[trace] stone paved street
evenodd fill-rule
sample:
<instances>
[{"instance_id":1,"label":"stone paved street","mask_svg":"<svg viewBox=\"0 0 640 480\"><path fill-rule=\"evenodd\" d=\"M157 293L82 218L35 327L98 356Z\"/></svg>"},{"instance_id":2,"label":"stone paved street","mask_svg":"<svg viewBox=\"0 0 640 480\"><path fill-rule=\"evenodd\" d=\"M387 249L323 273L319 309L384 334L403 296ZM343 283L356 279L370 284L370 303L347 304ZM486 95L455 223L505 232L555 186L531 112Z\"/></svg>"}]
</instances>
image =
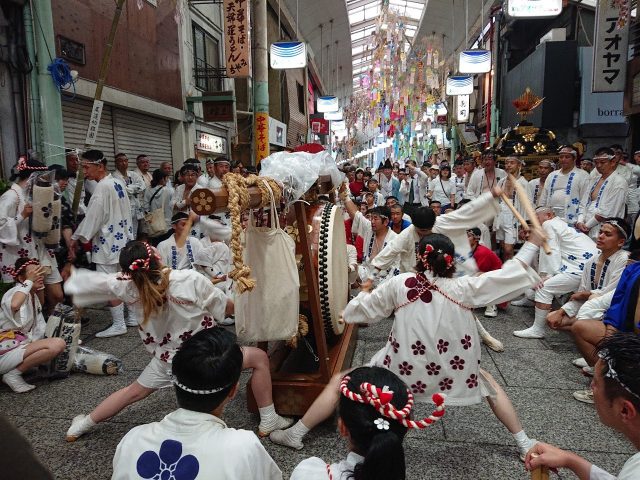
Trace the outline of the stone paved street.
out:
<instances>
[{"instance_id":1,"label":"stone paved street","mask_svg":"<svg viewBox=\"0 0 640 480\"><path fill-rule=\"evenodd\" d=\"M111 339L97 339L92 335L107 324L105 311L90 310L86 313L94 320L84 328L82 337L86 346L112 353L124 360L124 374L111 377L101 377L75 373L67 379L48 383L39 382L36 391L21 395L12 394L4 384L0 389L0 408L30 441L36 453L59 480L76 479L94 480L110 478L112 457L118 441L132 426L159 420L176 407L173 392L168 388L129 408L72 445L64 442L64 435L74 415L88 412L105 396L135 380L149 359L136 332L132 329L124 336ZM523 327L533 311L510 307L506 314L501 312L496 319L482 319L488 330L505 343L506 351L499 354L484 349L482 365L504 386L520 415L529 436L574 450L606 469L616 473L633 451L632 446L618 434L601 425L592 406L579 403L572 398L572 391L585 387L589 383L571 363L577 353L568 335L553 332L544 341L515 338L510 332ZM472 407L449 408L443 420L428 430L410 432L405 441L408 475L412 479L529 479L518 457L512 438L492 414L486 403ZM287 477L298 462L310 456L318 456L331 463L346 455L346 445L336 432L335 421L330 421L310 434L302 451L292 451L263 439L263 443ZM370 358L385 340L391 325L388 321L360 330L354 365L360 365ZM247 413L244 390L249 374L242 374L242 392L228 406L225 419L230 427L256 429L258 422L257 415ZM428 414L429 406L417 408L416 416ZM566 470L559 478L576 478Z\"/></svg>"}]
</instances>

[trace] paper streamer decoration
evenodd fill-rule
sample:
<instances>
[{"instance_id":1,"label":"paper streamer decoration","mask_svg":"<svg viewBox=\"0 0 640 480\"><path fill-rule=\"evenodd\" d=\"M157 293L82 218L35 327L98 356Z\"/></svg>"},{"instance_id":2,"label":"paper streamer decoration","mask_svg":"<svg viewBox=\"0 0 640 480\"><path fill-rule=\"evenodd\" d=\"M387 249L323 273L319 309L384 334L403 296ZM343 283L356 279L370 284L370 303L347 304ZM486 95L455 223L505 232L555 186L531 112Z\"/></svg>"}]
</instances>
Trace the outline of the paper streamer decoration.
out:
<instances>
[{"instance_id":1,"label":"paper streamer decoration","mask_svg":"<svg viewBox=\"0 0 640 480\"><path fill-rule=\"evenodd\" d=\"M37 237L46 237L49 233L52 227L52 213L54 197L54 191L52 186L42 186L34 185L32 193L33 200L32 231Z\"/></svg>"}]
</instances>

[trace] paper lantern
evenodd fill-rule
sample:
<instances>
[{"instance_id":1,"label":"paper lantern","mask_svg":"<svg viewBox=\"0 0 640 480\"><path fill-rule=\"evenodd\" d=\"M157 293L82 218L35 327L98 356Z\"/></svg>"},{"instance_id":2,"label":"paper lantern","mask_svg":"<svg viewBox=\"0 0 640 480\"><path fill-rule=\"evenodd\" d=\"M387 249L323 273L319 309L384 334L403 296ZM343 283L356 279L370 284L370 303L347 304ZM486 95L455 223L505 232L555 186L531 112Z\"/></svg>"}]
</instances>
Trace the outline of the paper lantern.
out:
<instances>
[{"instance_id":1,"label":"paper lantern","mask_svg":"<svg viewBox=\"0 0 640 480\"><path fill-rule=\"evenodd\" d=\"M274 69L290 69L305 68L307 64L306 44L303 42L295 41L293 42L276 42L271 44L270 49L270 66Z\"/></svg>"},{"instance_id":2,"label":"paper lantern","mask_svg":"<svg viewBox=\"0 0 640 480\"><path fill-rule=\"evenodd\" d=\"M462 73L474 74L479 73L488 73L491 69L491 52L488 50L482 50L478 49L476 50L469 50L460 52L459 59L459 72Z\"/></svg>"}]
</instances>

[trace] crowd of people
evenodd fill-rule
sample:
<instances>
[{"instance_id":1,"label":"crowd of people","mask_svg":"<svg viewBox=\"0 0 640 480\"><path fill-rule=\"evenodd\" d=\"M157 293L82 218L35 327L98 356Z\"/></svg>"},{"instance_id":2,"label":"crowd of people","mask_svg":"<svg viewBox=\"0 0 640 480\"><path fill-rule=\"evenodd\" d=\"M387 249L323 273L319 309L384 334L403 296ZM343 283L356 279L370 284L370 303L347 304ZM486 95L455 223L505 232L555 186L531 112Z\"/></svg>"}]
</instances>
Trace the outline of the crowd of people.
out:
<instances>
[{"instance_id":1,"label":"crowd of people","mask_svg":"<svg viewBox=\"0 0 640 480\"><path fill-rule=\"evenodd\" d=\"M80 307L107 303L113 323L96 337L117 337L135 327L152 359L134 383L106 397L92 412L75 416L65 438L73 443L128 406L163 388L174 387L179 408L158 422L134 428L120 441L113 460L113 479L163 478L174 470L214 478L282 478L280 469L253 433L229 428L222 419L225 406L237 394L240 371L251 369L251 385L259 410L258 435L294 449L304 449L303 437L337 410L339 434L349 439L349 453L343 461L331 465L315 457L300 462L290 478L405 479L403 439L409 428L425 429L444 415L447 408L477 404L484 400L511 434L526 467L570 468L581 478L615 478L576 455L528 437L507 394L481 365L481 342L499 352L505 348L479 321L476 311L490 318L509 308L531 309L531 327L512 334L525 339L543 339L549 329L570 331L582 356L572 362L594 380L590 389L573 393L577 402L594 403L602 422L621 432L640 450L640 354L638 228L634 228L640 205L640 151L630 161L620 146L598 148L590 160L569 144L536 164L532 181L524 178L525 163L518 157L500 158L492 149L453 160L434 155L419 168L414 160L382 162L375 170L342 165L347 180L332 200L343 209L353 290L361 290L347 304L342 321L361 325L394 319L385 344L366 365L335 376L299 421L279 416L273 402L268 354L256 347L240 346L231 331L214 326L234 324L234 285L229 276L231 223L228 213L200 217L191 210L191 193L198 188L220 188L227 172L246 174L249 170L223 156L206 160L204 174L197 159L187 159L174 177L170 162L151 172L149 156L139 154L133 171L125 154L115 155L113 172L101 151L67 152L66 167L52 167L62 203L60 246L53 249L31 233L32 207L27 182L49 168L34 160L21 160L15 167L13 186L0 197L0 267L4 282L15 284L2 297L0 312L0 375L13 392L26 393L36 387L26 382L22 374L58 356L67 346L60 338L44 338L45 318L60 301ZM628 460L617 478L630 479L640 475L640 453ZM411 418L414 402L434 403L434 411L424 419Z\"/></svg>"}]
</instances>

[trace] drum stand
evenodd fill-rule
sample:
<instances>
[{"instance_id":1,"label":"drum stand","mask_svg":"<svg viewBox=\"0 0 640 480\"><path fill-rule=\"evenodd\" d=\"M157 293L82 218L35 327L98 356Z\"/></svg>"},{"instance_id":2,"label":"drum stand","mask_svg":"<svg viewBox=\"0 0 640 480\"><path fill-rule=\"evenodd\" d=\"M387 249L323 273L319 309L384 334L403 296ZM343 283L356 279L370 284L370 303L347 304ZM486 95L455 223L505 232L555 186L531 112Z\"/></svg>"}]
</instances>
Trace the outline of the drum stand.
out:
<instances>
[{"instance_id":1,"label":"drum stand","mask_svg":"<svg viewBox=\"0 0 640 480\"><path fill-rule=\"evenodd\" d=\"M357 327L351 324L346 325L343 332L332 345L328 345L321 313L317 269L312 259L311 244L306 226L307 222L304 202L295 202L294 207L295 216L298 227L299 245L302 256L305 277L308 288L308 308L310 312L310 329L314 331L319 368L316 372L302 373L292 372L284 367L285 361L292 350L282 342L274 342L269 353L272 381L273 398L276 410L280 415L302 416L328 383L333 375L345 370L351 366L357 338ZM208 200L212 198L212 207L201 213L196 205L194 211L199 214L210 214L227 208L228 194L225 188L217 190L199 189L192 192L192 198L203 191L208 192ZM331 189L330 178L322 176L314 187L321 194L327 194ZM250 208L259 208L261 197L257 187L249 187ZM257 412L258 408L249 382L247 388L247 407L250 412ZM267 352L267 342L260 342L258 346ZM298 348L305 348L302 341Z\"/></svg>"}]
</instances>

